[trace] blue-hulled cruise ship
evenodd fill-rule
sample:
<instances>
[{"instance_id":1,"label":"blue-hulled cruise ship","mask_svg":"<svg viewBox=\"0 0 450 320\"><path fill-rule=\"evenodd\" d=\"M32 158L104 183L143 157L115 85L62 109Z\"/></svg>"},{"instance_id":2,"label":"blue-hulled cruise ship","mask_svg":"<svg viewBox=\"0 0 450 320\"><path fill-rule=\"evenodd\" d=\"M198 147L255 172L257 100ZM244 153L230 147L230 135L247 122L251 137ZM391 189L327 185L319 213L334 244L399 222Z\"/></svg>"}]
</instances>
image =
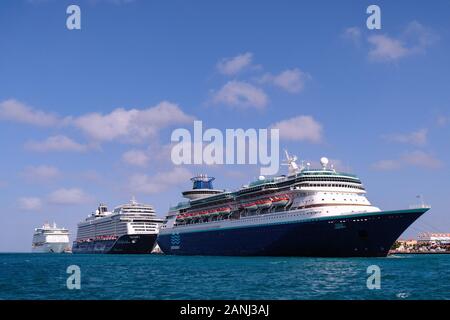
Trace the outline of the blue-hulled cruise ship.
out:
<instances>
[{"instance_id":1,"label":"blue-hulled cruise ship","mask_svg":"<svg viewBox=\"0 0 450 320\"><path fill-rule=\"evenodd\" d=\"M213 188L213 177L202 175L192 178L193 188L182 193L189 200L171 208L160 230L157 240L159 246L165 254L188 255L278 256L360 257L377 257L386 256L393 243L411 224L430 208L426 207L389 211L383 211L371 204L366 196L366 191L358 176L336 171L333 166L329 166L327 158L321 158L321 168L313 169L308 166L297 166L296 157L291 157L286 151L288 170L288 175L268 178L262 176L257 180L233 192Z\"/></svg>"}]
</instances>

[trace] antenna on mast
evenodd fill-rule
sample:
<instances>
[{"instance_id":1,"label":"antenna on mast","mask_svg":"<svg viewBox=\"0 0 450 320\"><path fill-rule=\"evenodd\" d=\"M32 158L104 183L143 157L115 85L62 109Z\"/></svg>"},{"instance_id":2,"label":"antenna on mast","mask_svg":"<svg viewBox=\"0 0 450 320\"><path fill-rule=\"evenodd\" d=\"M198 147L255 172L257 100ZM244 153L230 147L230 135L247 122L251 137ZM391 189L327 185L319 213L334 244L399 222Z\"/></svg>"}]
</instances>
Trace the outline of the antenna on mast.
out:
<instances>
[{"instance_id":1,"label":"antenna on mast","mask_svg":"<svg viewBox=\"0 0 450 320\"><path fill-rule=\"evenodd\" d=\"M284 150L286 157L285 163L282 164L288 166L288 174L289 176L294 175L300 172L304 168L303 165L299 168L299 167L296 162L297 161L297 157L295 156L290 156L287 150L286 149Z\"/></svg>"}]
</instances>

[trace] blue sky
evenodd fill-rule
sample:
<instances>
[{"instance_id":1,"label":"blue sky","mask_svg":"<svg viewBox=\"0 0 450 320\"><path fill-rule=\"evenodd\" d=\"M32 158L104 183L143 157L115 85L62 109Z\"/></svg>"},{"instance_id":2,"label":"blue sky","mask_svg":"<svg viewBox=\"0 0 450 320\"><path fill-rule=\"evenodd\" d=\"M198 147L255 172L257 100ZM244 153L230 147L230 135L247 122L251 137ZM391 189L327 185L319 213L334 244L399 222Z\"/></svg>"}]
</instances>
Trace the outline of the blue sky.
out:
<instances>
[{"instance_id":1,"label":"blue sky","mask_svg":"<svg viewBox=\"0 0 450 320\"><path fill-rule=\"evenodd\" d=\"M419 193L434 208L407 231L404 237L411 237L422 231L450 232L449 205L450 177L448 164L450 159L450 3L446 1L404 1L376 2L381 8L382 30L367 30L366 9L373 1L184 1L102 0L68 1L37 0L9 1L0 2L0 126L2 157L0 176L1 226L0 251L30 251L33 228L47 220L68 227L75 236L77 222L85 218L100 200L113 206L126 202L133 194L141 201L153 204L160 216L181 198L180 191L190 187L189 176L200 171L216 176L215 187L234 189L255 178L260 170L255 166L174 167L170 160L170 134L176 128L192 128L193 119L202 120L205 127L221 129L280 127L281 146L303 159L316 162L322 156L328 156L337 167L358 174L367 188L369 201L384 209L406 208L419 200L414 197ZM81 7L81 30L67 30L66 9L72 3Z\"/></svg>"}]
</instances>

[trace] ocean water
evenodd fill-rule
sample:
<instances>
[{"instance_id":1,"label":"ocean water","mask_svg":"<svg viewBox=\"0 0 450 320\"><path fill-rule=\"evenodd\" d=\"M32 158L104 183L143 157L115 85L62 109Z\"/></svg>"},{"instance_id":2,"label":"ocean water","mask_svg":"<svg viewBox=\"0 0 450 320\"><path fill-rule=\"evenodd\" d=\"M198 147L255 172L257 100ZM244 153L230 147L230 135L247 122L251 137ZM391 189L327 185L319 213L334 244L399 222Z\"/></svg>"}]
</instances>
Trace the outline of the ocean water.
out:
<instances>
[{"instance_id":1,"label":"ocean water","mask_svg":"<svg viewBox=\"0 0 450 320\"><path fill-rule=\"evenodd\" d=\"M450 299L450 255L401 255L384 258L338 258L260 257L207 257L195 256L191 257L156 255L102 255L0 254L0 299L395 299ZM368 290L367 285L367 268L372 265L378 265L381 271L381 289ZM80 290L68 290L66 283L69 274L65 272L70 265L80 266Z\"/></svg>"}]
</instances>

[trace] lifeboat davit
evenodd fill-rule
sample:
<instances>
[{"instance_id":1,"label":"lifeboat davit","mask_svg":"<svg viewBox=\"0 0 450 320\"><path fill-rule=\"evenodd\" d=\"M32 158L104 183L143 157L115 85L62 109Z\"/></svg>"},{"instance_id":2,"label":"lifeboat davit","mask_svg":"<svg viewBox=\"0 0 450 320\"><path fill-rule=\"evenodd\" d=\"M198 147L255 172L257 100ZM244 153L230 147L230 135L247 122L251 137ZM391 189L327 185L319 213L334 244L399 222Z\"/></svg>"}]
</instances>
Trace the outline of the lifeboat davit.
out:
<instances>
[{"instance_id":1,"label":"lifeboat davit","mask_svg":"<svg viewBox=\"0 0 450 320\"><path fill-rule=\"evenodd\" d=\"M279 196L281 197L276 197L272 198L272 202L273 206L286 206L288 204L289 200L290 199L286 196Z\"/></svg>"},{"instance_id":2,"label":"lifeboat davit","mask_svg":"<svg viewBox=\"0 0 450 320\"><path fill-rule=\"evenodd\" d=\"M270 208L272 205L272 200L270 199L264 199L256 201L256 203L258 207L258 208L265 209Z\"/></svg>"},{"instance_id":3,"label":"lifeboat davit","mask_svg":"<svg viewBox=\"0 0 450 320\"><path fill-rule=\"evenodd\" d=\"M258 205L254 202L249 203L243 204L243 208L250 211L253 211L258 209Z\"/></svg>"}]
</instances>

